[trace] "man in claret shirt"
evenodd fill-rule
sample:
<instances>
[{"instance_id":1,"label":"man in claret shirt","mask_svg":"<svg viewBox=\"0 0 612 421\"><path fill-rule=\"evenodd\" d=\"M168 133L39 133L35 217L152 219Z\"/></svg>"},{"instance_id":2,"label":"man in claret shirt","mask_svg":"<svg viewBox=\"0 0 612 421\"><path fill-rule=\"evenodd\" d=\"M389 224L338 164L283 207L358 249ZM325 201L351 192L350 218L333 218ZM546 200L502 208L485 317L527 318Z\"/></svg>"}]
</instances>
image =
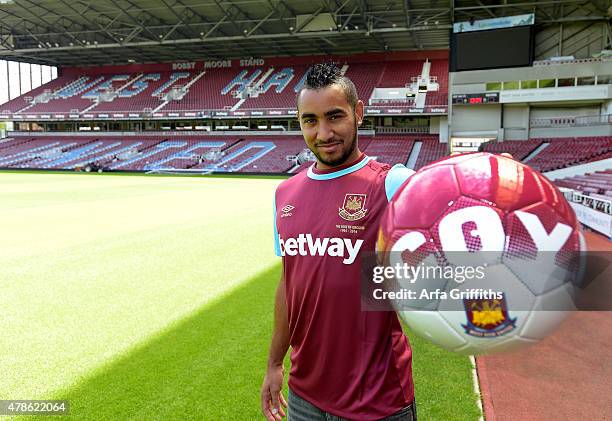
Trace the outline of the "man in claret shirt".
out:
<instances>
[{"instance_id":1,"label":"man in claret shirt","mask_svg":"<svg viewBox=\"0 0 612 421\"><path fill-rule=\"evenodd\" d=\"M283 273L276 292L274 329L267 370L261 391L262 413L270 421L281 420L285 413L290 421L337 420L417 420L411 366L411 348L395 312L362 311L360 298L361 254L374 251L380 219L394 192L414 172L401 165L390 166L376 161L360 152L356 133L364 115L364 103L358 99L354 84L332 63L313 65L297 98L298 115L305 142L318 159L310 168L281 183L275 193L274 208L275 250L282 257ZM284 375L283 361L290 344L292 348L288 400L281 393Z\"/></svg>"}]
</instances>

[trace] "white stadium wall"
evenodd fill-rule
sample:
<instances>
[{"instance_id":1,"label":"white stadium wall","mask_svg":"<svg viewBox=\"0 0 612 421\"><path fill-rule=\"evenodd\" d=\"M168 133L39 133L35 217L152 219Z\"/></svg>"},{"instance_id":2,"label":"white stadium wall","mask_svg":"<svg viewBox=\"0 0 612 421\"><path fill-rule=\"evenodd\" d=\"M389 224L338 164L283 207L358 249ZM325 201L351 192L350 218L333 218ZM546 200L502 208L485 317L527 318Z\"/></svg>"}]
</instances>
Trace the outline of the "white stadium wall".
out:
<instances>
[{"instance_id":1,"label":"white stadium wall","mask_svg":"<svg viewBox=\"0 0 612 421\"><path fill-rule=\"evenodd\" d=\"M430 119L430 123L429 134L438 134L440 143L448 143L449 139L449 129L448 120L447 116L432 116Z\"/></svg>"},{"instance_id":2,"label":"white stadium wall","mask_svg":"<svg viewBox=\"0 0 612 421\"><path fill-rule=\"evenodd\" d=\"M561 126L555 127L532 127L529 134L529 138L558 137L602 136L608 136L612 135L612 125L604 122L601 124L596 124L571 127L572 126L565 127ZM542 106L535 106L530 108L530 119L541 119L571 117L581 117L612 114L612 110L608 113L605 105L593 104L595 105L583 105L558 107Z\"/></svg>"},{"instance_id":3,"label":"white stadium wall","mask_svg":"<svg viewBox=\"0 0 612 421\"><path fill-rule=\"evenodd\" d=\"M530 131L530 138L553 138L576 137L601 136L612 136L612 125L608 124L600 124L602 125L590 126L566 127L538 128L532 128Z\"/></svg>"},{"instance_id":4,"label":"white stadium wall","mask_svg":"<svg viewBox=\"0 0 612 421\"><path fill-rule=\"evenodd\" d=\"M462 136L464 132L472 132L476 131L487 132L497 132L501 126L501 104L487 104L476 107L468 105L454 105L452 109L451 132L452 136Z\"/></svg>"},{"instance_id":5,"label":"white stadium wall","mask_svg":"<svg viewBox=\"0 0 612 421\"><path fill-rule=\"evenodd\" d=\"M484 88L487 82L544 79L559 78L582 77L591 76L595 74L606 75L611 73L611 61L592 61L590 62L585 62L545 65L526 67L486 70L466 71L453 73L453 93L472 93L458 91L462 86L472 85L473 88Z\"/></svg>"},{"instance_id":6,"label":"white stadium wall","mask_svg":"<svg viewBox=\"0 0 612 421\"><path fill-rule=\"evenodd\" d=\"M450 129L453 136L459 137L478 136L496 136L498 140L520 140L545 137L604 136L612 136L612 125L604 118L600 121L598 116L606 116L612 114L612 86L609 81L612 76L612 61L587 60L558 64L545 64L528 67L456 72L449 75L452 94L475 94L482 95L488 92L499 92L499 104L453 104L449 110ZM537 122L536 119L548 119L591 116L598 121L591 121L587 124ZM519 89L537 81L542 82L553 80L553 87ZM576 86L560 86L565 79L571 80ZM596 76L598 85L588 85L589 81L593 84ZM504 89L506 83L515 85ZM499 85L499 89L492 88Z\"/></svg>"},{"instance_id":7,"label":"white stadium wall","mask_svg":"<svg viewBox=\"0 0 612 421\"><path fill-rule=\"evenodd\" d=\"M531 118L536 119L543 118L566 117L587 116L599 114L601 109L600 105L584 105L586 106L562 107L555 107L545 106L531 107Z\"/></svg>"},{"instance_id":8,"label":"white stadium wall","mask_svg":"<svg viewBox=\"0 0 612 421\"><path fill-rule=\"evenodd\" d=\"M520 104L513 105L503 104L503 118L504 140L521 140L528 139L529 133L529 129L530 111L529 106Z\"/></svg>"}]
</instances>

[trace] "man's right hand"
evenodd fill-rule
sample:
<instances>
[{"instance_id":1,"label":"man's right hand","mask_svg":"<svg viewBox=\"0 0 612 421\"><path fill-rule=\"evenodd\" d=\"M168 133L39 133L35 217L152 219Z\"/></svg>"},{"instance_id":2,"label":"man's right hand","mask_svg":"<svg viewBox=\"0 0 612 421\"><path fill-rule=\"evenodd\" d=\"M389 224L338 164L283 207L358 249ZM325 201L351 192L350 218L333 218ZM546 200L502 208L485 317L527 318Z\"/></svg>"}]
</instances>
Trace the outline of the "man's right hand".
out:
<instances>
[{"instance_id":1,"label":"man's right hand","mask_svg":"<svg viewBox=\"0 0 612 421\"><path fill-rule=\"evenodd\" d=\"M268 369L262 385L261 394L262 412L268 421L281 421L285 414L283 407L287 409L287 403L282 394L282 388L284 377L284 369L281 363L281 365L270 366Z\"/></svg>"}]
</instances>

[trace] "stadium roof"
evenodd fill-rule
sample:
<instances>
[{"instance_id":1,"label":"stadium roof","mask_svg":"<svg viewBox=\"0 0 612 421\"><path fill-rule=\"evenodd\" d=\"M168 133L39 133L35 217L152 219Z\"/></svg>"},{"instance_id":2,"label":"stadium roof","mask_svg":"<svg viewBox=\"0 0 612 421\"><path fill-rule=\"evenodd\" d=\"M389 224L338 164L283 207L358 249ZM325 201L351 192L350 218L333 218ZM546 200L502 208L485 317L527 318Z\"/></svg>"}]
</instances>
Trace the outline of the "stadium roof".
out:
<instances>
[{"instance_id":1,"label":"stadium roof","mask_svg":"<svg viewBox=\"0 0 612 421\"><path fill-rule=\"evenodd\" d=\"M52 65L90 65L177 61L203 59L238 58L316 54L351 54L363 52L431 49L448 48L450 27L455 22L535 12L538 26L578 21L607 21L609 32L612 9L607 0L565 0L547 1L506 0L502 2L486 0L267 0L0 0L0 58Z\"/></svg>"}]
</instances>

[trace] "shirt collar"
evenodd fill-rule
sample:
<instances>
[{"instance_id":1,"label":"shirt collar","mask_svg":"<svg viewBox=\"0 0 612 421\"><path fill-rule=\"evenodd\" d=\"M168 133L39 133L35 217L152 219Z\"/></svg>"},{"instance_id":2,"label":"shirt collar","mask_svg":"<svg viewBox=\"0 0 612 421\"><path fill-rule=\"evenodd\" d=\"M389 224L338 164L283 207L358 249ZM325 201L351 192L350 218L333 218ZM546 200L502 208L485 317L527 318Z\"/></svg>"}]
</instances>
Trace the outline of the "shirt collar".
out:
<instances>
[{"instance_id":1,"label":"shirt collar","mask_svg":"<svg viewBox=\"0 0 612 421\"><path fill-rule=\"evenodd\" d=\"M337 178L363 168L371 159L371 158L362 153L358 159L349 163L346 163L339 166L323 170L316 168L316 163L310 166L307 172L308 177L315 180L325 180Z\"/></svg>"}]
</instances>

